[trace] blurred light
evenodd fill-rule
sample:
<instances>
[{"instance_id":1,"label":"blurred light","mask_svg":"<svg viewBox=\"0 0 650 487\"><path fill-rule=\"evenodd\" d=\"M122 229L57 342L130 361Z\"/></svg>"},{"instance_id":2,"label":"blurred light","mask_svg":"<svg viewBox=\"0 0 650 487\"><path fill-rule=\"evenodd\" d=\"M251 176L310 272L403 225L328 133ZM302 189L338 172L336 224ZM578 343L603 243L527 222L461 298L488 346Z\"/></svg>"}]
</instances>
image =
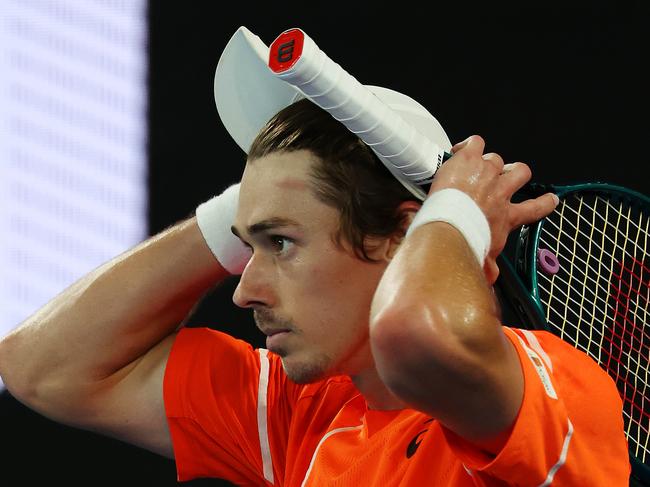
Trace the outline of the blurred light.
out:
<instances>
[{"instance_id":1,"label":"blurred light","mask_svg":"<svg viewBox=\"0 0 650 487\"><path fill-rule=\"evenodd\" d=\"M146 235L146 203L147 156L146 152L147 52L146 0L87 0L81 1L27 0L1 0L0 9L0 336L5 334L81 276L144 239Z\"/></svg>"}]
</instances>

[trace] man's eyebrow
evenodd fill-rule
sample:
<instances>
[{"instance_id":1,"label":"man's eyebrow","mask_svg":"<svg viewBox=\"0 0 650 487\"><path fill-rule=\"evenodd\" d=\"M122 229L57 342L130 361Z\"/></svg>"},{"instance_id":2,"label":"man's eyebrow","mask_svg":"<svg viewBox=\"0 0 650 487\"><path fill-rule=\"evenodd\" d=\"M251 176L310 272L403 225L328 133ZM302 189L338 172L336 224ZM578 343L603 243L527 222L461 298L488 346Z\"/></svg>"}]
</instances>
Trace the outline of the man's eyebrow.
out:
<instances>
[{"instance_id":1,"label":"man's eyebrow","mask_svg":"<svg viewBox=\"0 0 650 487\"><path fill-rule=\"evenodd\" d=\"M288 218L274 217L253 224L247 227L248 234L253 235L258 234L262 232L281 227L294 226L294 227L303 228L300 224L294 220ZM241 235L237 228L233 225L231 228L232 233L241 239Z\"/></svg>"}]
</instances>

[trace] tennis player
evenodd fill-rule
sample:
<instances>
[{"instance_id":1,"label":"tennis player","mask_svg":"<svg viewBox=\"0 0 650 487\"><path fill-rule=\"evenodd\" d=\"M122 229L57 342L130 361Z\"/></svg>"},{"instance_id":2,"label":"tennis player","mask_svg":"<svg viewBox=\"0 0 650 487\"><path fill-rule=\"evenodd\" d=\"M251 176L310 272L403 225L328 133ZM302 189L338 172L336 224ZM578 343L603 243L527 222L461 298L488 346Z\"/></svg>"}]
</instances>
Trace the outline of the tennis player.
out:
<instances>
[{"instance_id":1,"label":"tennis player","mask_svg":"<svg viewBox=\"0 0 650 487\"><path fill-rule=\"evenodd\" d=\"M92 272L53 299L0 342L0 374L13 395L33 409L61 423L105 434L175 459L179 481L211 476L247 486L571 486L608 487L628 485L630 469L619 395L613 381L589 357L547 332L521 330L503 323L492 287L499 273L495 261L512 229L550 214L557 202L551 194L514 204L510 197L532 177L526 163L505 164L498 154L485 152L485 140L475 135L452 147L435 118L413 99L391 90L375 88L377 95L455 154L437 172L424 203L390 173L369 147L320 108L264 72L263 46L246 32L238 31L222 56L215 81L215 95L224 126L248 155L241 181L200 205L195 215L150 238ZM258 327L267 337L263 350L211 328L184 327L187 318L204 294L232 274L241 276L233 300L239 306L251 309Z\"/></svg>"}]
</instances>

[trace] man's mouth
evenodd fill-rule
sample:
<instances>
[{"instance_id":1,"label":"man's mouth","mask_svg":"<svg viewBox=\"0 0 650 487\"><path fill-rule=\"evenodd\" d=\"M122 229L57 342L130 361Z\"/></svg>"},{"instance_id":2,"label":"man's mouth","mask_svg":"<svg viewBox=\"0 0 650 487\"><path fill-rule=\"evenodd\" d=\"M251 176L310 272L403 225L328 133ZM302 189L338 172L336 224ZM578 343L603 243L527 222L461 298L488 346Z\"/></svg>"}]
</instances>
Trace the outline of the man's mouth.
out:
<instances>
[{"instance_id":1,"label":"man's mouth","mask_svg":"<svg viewBox=\"0 0 650 487\"><path fill-rule=\"evenodd\" d=\"M278 328L276 329L267 329L258 327L262 333L268 337L281 333L289 332L291 330L287 329Z\"/></svg>"},{"instance_id":2,"label":"man's mouth","mask_svg":"<svg viewBox=\"0 0 650 487\"><path fill-rule=\"evenodd\" d=\"M271 330L261 330L267 336L266 341L266 348L271 351L277 351L285 339L292 332L287 329L275 329Z\"/></svg>"}]
</instances>

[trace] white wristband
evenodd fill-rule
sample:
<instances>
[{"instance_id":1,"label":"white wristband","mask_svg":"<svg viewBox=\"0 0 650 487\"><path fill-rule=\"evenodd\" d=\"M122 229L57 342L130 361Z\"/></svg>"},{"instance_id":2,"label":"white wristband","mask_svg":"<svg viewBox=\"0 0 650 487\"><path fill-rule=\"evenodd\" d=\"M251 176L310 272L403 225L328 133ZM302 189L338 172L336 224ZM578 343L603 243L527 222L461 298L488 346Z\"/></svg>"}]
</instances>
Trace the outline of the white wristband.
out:
<instances>
[{"instance_id":1,"label":"white wristband","mask_svg":"<svg viewBox=\"0 0 650 487\"><path fill-rule=\"evenodd\" d=\"M237 209L239 194L239 182L229 187L220 194L199 205L196 210L196 217L199 228L207 244L223 268L233 275L237 275L242 273L251 256L251 251L232 233L231 229Z\"/></svg>"},{"instance_id":2,"label":"white wristband","mask_svg":"<svg viewBox=\"0 0 650 487\"><path fill-rule=\"evenodd\" d=\"M447 188L435 192L426 199L414 218L405 235L410 235L415 229L424 224L436 221L444 221L459 230L482 265L489 251L491 242L491 234L489 224L484 214L477 204L465 192L452 188Z\"/></svg>"}]
</instances>

